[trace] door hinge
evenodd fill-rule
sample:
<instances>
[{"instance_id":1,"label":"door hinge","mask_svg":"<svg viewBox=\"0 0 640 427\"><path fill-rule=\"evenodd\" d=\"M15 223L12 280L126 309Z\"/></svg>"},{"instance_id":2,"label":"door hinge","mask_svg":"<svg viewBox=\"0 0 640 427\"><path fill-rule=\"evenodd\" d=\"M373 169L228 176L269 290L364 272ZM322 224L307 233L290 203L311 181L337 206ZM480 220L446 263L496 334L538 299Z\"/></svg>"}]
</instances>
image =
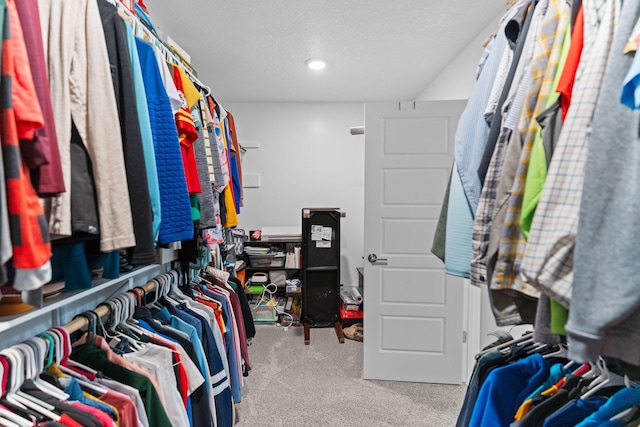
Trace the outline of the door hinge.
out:
<instances>
[{"instance_id":1,"label":"door hinge","mask_svg":"<svg viewBox=\"0 0 640 427\"><path fill-rule=\"evenodd\" d=\"M462 336L462 342L465 343L467 342L467 331L463 331Z\"/></svg>"}]
</instances>

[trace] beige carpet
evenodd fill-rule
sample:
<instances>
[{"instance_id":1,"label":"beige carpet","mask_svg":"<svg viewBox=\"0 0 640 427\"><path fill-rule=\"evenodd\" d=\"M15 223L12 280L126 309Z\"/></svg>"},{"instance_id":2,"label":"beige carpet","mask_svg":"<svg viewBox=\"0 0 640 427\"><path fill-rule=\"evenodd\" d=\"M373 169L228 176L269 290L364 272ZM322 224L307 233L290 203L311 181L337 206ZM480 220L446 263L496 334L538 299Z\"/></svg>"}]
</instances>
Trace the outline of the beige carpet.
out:
<instances>
[{"instance_id":1,"label":"beige carpet","mask_svg":"<svg viewBox=\"0 0 640 427\"><path fill-rule=\"evenodd\" d=\"M318 426L454 426L464 397L465 387L460 386L399 382L362 380L363 346L361 342L346 340L345 344L339 344L333 328L311 329L311 344L305 347L301 326L287 330L273 325L259 325L249 352L252 370L245 379L242 402L237 406L237 427Z\"/></svg>"}]
</instances>

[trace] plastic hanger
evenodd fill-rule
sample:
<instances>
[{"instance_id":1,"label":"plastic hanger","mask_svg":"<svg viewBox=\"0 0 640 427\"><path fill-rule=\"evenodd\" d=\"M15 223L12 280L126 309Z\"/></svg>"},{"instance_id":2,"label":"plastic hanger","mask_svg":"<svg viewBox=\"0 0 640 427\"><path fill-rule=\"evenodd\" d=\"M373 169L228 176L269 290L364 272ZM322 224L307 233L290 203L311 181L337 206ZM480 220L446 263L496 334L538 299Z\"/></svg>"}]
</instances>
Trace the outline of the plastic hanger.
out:
<instances>
[{"instance_id":1,"label":"plastic hanger","mask_svg":"<svg viewBox=\"0 0 640 427\"><path fill-rule=\"evenodd\" d=\"M20 424L17 424L2 417L2 415L0 412L0 425L4 427L20 427Z\"/></svg>"},{"instance_id":2,"label":"plastic hanger","mask_svg":"<svg viewBox=\"0 0 640 427\"><path fill-rule=\"evenodd\" d=\"M153 301L152 301L145 306L158 309L162 308L158 302L161 295L162 289L163 285L164 287L164 282L161 283L161 281L157 279L155 279L151 282L155 283L155 290L153 296Z\"/></svg>"},{"instance_id":3,"label":"plastic hanger","mask_svg":"<svg viewBox=\"0 0 640 427\"><path fill-rule=\"evenodd\" d=\"M31 352L28 357L31 361L31 373L26 375L27 378L32 380L33 383L42 391L59 400L67 401L70 396L62 390L59 389L53 385L41 379L39 375L44 369L44 359L41 353L41 349L43 349L44 343L41 338L31 338L25 342L14 347L21 349L26 352ZM30 347L31 343L34 347Z\"/></svg>"},{"instance_id":4,"label":"plastic hanger","mask_svg":"<svg viewBox=\"0 0 640 427\"><path fill-rule=\"evenodd\" d=\"M143 348L144 344L133 338L122 333L114 328L115 322L119 318L115 315L111 317L113 320L108 328L104 328L106 338L107 336L113 339L119 339L117 340L125 339L135 350L139 350ZM119 307L112 301L108 301L107 304L112 308L112 312L116 312L119 317L120 313ZM107 335L107 329L113 332L114 335Z\"/></svg>"},{"instance_id":5,"label":"plastic hanger","mask_svg":"<svg viewBox=\"0 0 640 427\"><path fill-rule=\"evenodd\" d=\"M52 337L45 333L41 333L35 336L43 339L47 342L48 346L48 353L45 359L45 364L43 368L48 369L54 361L55 345L54 339Z\"/></svg>"},{"instance_id":6,"label":"plastic hanger","mask_svg":"<svg viewBox=\"0 0 640 427\"><path fill-rule=\"evenodd\" d=\"M134 321L133 316L135 312L135 300L133 295L129 293L125 293L116 297L116 300L119 300L123 305L123 311L121 321L119 324L119 326L123 327L136 335L143 335L146 333L135 324L133 324Z\"/></svg>"},{"instance_id":7,"label":"plastic hanger","mask_svg":"<svg viewBox=\"0 0 640 427\"><path fill-rule=\"evenodd\" d=\"M541 356L546 359L553 358L560 358L567 359L568 355L568 350L566 346L562 344L559 344L557 350L547 353L545 353Z\"/></svg>"},{"instance_id":8,"label":"plastic hanger","mask_svg":"<svg viewBox=\"0 0 640 427\"><path fill-rule=\"evenodd\" d=\"M52 327L51 329L45 331L45 335L50 337L53 341L54 345L54 355L53 360L58 366L63 359L66 351L65 347L65 343L61 333Z\"/></svg>"},{"instance_id":9,"label":"plastic hanger","mask_svg":"<svg viewBox=\"0 0 640 427\"><path fill-rule=\"evenodd\" d=\"M55 407L43 401L20 390L20 388L27 378L33 382L33 378L37 375L35 363L30 352L29 353L30 348L22 346L24 344L17 344L5 351L5 355L11 355L13 362L16 363L16 373L18 374L17 381L17 387L16 394L27 399L35 404L48 410L53 411Z\"/></svg>"},{"instance_id":10,"label":"plastic hanger","mask_svg":"<svg viewBox=\"0 0 640 427\"><path fill-rule=\"evenodd\" d=\"M64 366L65 361L67 360L72 349L69 334L67 330L61 327L55 327L47 331L54 336L58 336L62 342L61 342L60 347L62 350L62 354L57 360L60 369L67 374L74 377L83 388L90 389L99 396L104 394L108 391L104 388L85 380L85 377L74 371ZM95 371L90 368L76 362L78 366L77 368L88 372L90 370L97 374L97 371Z\"/></svg>"},{"instance_id":11,"label":"plastic hanger","mask_svg":"<svg viewBox=\"0 0 640 427\"><path fill-rule=\"evenodd\" d=\"M19 388L22 384L24 379L24 370L21 357L13 349L9 348L4 350L0 353L6 357L11 366L9 378L9 388L6 397L9 402L28 408L37 412L52 420L56 421L60 421L60 416L52 412L54 407L40 400L21 391Z\"/></svg>"},{"instance_id":12,"label":"plastic hanger","mask_svg":"<svg viewBox=\"0 0 640 427\"><path fill-rule=\"evenodd\" d=\"M600 358L597 363L602 373L592 381L587 392L582 395L580 399L586 399L595 395L599 391L605 388L615 386L621 386L626 385L627 381L624 376L619 375L613 372L609 371L604 360Z\"/></svg>"},{"instance_id":13,"label":"plastic hanger","mask_svg":"<svg viewBox=\"0 0 640 427\"><path fill-rule=\"evenodd\" d=\"M5 398L6 403L16 407L16 411L21 410L27 412L28 410L23 404L14 404L7 399L7 392L10 380L9 377L11 374L11 369L7 372L5 372L4 365L0 364L0 376L3 380L2 384L2 394ZM0 415L12 421L21 427L30 427L34 424L29 420L16 413L9 410L4 406L0 406ZM4 360L9 364L9 359L4 356L0 356Z\"/></svg>"},{"instance_id":14,"label":"plastic hanger","mask_svg":"<svg viewBox=\"0 0 640 427\"><path fill-rule=\"evenodd\" d=\"M48 337L55 342L55 356L54 360L60 370L64 373L78 379L86 377L95 377L97 371L69 359L69 356L72 350L70 335L67 330L61 327L53 327L41 334L44 337Z\"/></svg>"}]
</instances>

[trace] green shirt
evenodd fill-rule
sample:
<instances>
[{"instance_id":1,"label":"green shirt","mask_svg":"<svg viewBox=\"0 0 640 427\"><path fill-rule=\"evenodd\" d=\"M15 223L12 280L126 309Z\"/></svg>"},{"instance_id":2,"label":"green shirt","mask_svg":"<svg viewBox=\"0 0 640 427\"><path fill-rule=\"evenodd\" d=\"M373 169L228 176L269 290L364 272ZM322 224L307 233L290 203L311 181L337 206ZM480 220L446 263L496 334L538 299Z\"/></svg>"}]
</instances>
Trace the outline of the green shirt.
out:
<instances>
[{"instance_id":1,"label":"green shirt","mask_svg":"<svg viewBox=\"0 0 640 427\"><path fill-rule=\"evenodd\" d=\"M105 375L119 382L130 386L138 390L144 404L147 417L151 426L158 427L173 427L168 417L155 388L149 379L144 376L115 364L109 361L106 354L98 347L92 343L88 343L74 349L71 355L71 359L76 361L101 372Z\"/></svg>"}]
</instances>

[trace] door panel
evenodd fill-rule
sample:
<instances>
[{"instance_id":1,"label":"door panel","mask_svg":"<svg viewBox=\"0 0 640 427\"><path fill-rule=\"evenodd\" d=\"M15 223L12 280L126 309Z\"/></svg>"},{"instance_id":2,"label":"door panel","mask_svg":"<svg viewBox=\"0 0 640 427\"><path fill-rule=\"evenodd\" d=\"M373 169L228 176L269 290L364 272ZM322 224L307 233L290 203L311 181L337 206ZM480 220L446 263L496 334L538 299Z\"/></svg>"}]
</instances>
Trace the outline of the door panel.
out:
<instances>
[{"instance_id":1,"label":"door panel","mask_svg":"<svg viewBox=\"0 0 640 427\"><path fill-rule=\"evenodd\" d=\"M365 274L365 301L364 378L425 382L458 383L462 381L463 292L461 279L445 275L443 262L429 253L453 159L453 140L456 124L465 104L462 100L405 104L391 103L365 104ZM366 259L369 254L374 254L385 262L370 263Z\"/></svg>"}]
</instances>

